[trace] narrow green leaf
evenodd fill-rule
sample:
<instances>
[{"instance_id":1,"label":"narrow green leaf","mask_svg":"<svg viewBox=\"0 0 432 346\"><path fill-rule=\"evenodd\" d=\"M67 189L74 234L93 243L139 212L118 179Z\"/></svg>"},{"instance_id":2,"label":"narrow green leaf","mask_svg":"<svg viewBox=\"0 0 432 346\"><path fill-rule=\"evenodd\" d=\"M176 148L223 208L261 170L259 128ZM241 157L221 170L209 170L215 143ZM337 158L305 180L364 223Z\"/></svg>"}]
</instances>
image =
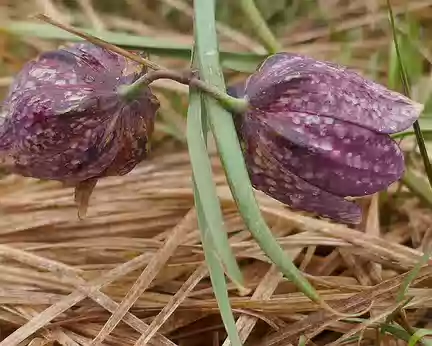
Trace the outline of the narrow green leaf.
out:
<instances>
[{"instance_id":1,"label":"narrow green leaf","mask_svg":"<svg viewBox=\"0 0 432 346\"><path fill-rule=\"evenodd\" d=\"M401 55L395 26L395 22L391 5L390 0L387 0L387 4L390 20L396 54L399 67L400 76L404 92L406 96L410 97L410 88L406 71ZM430 162L422 132L418 120L413 125L414 133L415 131L417 141L423 161L425 168L426 173L430 184L432 187L432 166Z\"/></svg>"},{"instance_id":2,"label":"narrow green leaf","mask_svg":"<svg viewBox=\"0 0 432 346\"><path fill-rule=\"evenodd\" d=\"M430 335L432 335L432 330L430 329L419 329L415 332L414 336L413 334L409 340L408 345L409 346L414 346L424 337ZM431 344L429 341L428 344Z\"/></svg>"},{"instance_id":3,"label":"narrow green leaf","mask_svg":"<svg viewBox=\"0 0 432 346\"><path fill-rule=\"evenodd\" d=\"M410 86L417 82L423 73L423 56L418 52L414 42L417 42L419 34L419 26L417 22L407 14L405 17L405 35L399 35L395 32L396 37L398 41L398 46L400 54L400 58L406 72L407 80ZM390 48L389 62L388 77L389 75L388 86L395 90L400 90L403 85L400 77L400 72L401 64L398 58L398 54L396 50L395 44L392 44ZM399 33L400 30L395 22L395 27Z\"/></svg>"},{"instance_id":4,"label":"narrow green leaf","mask_svg":"<svg viewBox=\"0 0 432 346\"><path fill-rule=\"evenodd\" d=\"M225 59L221 58L221 62L223 67L227 69L230 69L234 71L246 73L251 73L255 72L258 66L258 64L253 60L250 61L237 59Z\"/></svg>"},{"instance_id":5,"label":"narrow green leaf","mask_svg":"<svg viewBox=\"0 0 432 346\"><path fill-rule=\"evenodd\" d=\"M206 95L204 102L208 115L211 129L214 135L218 149L230 188L244 221L264 252L280 269L283 273L297 285L302 292L313 300L321 302L320 298L317 292L304 277L276 241L262 216L261 212L255 198L238 139L231 114L226 111L214 100ZM200 66L201 78L206 82L225 91L225 86L223 76L219 67L219 59L214 14L215 0L195 0L195 27L202 29L196 34L197 46L197 54Z\"/></svg>"},{"instance_id":6,"label":"narrow green leaf","mask_svg":"<svg viewBox=\"0 0 432 346\"><path fill-rule=\"evenodd\" d=\"M211 162L208 156L205 137L203 131L201 118L202 114L201 103L201 96L196 92L191 92L187 121L187 138L189 154L195 183L200 195L202 209L205 216L207 227L212 239L212 243L215 248L215 253L226 267L227 274L237 286L241 289L243 288L243 277L230 247L221 209L215 185L213 181Z\"/></svg>"},{"instance_id":7,"label":"narrow green leaf","mask_svg":"<svg viewBox=\"0 0 432 346\"><path fill-rule=\"evenodd\" d=\"M302 335L301 337L300 335L298 346L306 346L306 341L307 341L306 337Z\"/></svg>"},{"instance_id":8,"label":"narrow green leaf","mask_svg":"<svg viewBox=\"0 0 432 346\"><path fill-rule=\"evenodd\" d=\"M410 342L412 340L416 342L424 336L429 334L421 335L421 329L418 329L414 335L412 335L398 325L383 324L382 326L382 330L392 335L396 338L400 339L406 342ZM428 340L422 340L422 344L426 346L432 346L432 342Z\"/></svg>"},{"instance_id":9,"label":"narrow green leaf","mask_svg":"<svg viewBox=\"0 0 432 346\"><path fill-rule=\"evenodd\" d=\"M392 324L389 320L388 322L380 323L379 326L381 334L388 333L394 336L395 338L403 340L407 342L411 336L409 333L398 325L396 324ZM363 323L367 322L367 319L361 318L346 318L348 319L343 319L344 322L359 323ZM345 342L350 339L347 339L343 342Z\"/></svg>"},{"instance_id":10,"label":"narrow green leaf","mask_svg":"<svg viewBox=\"0 0 432 346\"><path fill-rule=\"evenodd\" d=\"M420 335L416 333L420 330L420 329L416 330L415 334L412 335L407 331L398 325L394 324L382 323L381 328L382 332L385 332L394 336L395 338L408 342L413 338L416 338ZM422 344L426 346L432 346L432 342L427 340L422 340Z\"/></svg>"},{"instance_id":11,"label":"narrow green leaf","mask_svg":"<svg viewBox=\"0 0 432 346\"><path fill-rule=\"evenodd\" d=\"M144 50L151 54L183 59L190 59L191 53L191 45L179 43L169 40L142 36L125 33L109 31L97 31L90 29L77 28L102 39L110 43L126 49L135 50ZM5 25L0 24L0 29L13 34L26 37L36 37L49 40L69 41L71 42L82 41L81 38L50 25L26 21L16 21L10 22ZM223 66L236 71L248 73L254 72L259 64L267 57L267 54L260 54L244 52L239 52L221 51L221 61Z\"/></svg>"},{"instance_id":12,"label":"narrow green leaf","mask_svg":"<svg viewBox=\"0 0 432 346\"><path fill-rule=\"evenodd\" d=\"M431 52L425 43L421 38L421 25L416 21L409 19L408 25L401 25L400 23L396 23L396 30L402 35L402 39L406 41L411 51L411 56L416 56L416 61L412 61L412 60L405 64L406 67L415 70L408 73L416 75L415 81L417 84L416 89L421 89L421 91L417 90L417 92L422 96L416 100L424 103L424 112L423 117L430 116L432 115L432 93L429 89L429 79L423 75L427 71L424 71L424 61L427 61L431 66L432 62L432 54ZM420 82L425 78L425 83Z\"/></svg>"},{"instance_id":13,"label":"narrow green leaf","mask_svg":"<svg viewBox=\"0 0 432 346\"><path fill-rule=\"evenodd\" d=\"M431 255L431 254L430 250L424 252L423 256L421 258L412 269L409 273L404 279L398 293L397 298L397 302L401 302L406 299L406 293L408 289L411 284L415 279L420 271L421 267L427 263Z\"/></svg>"},{"instance_id":14,"label":"narrow green leaf","mask_svg":"<svg viewBox=\"0 0 432 346\"><path fill-rule=\"evenodd\" d=\"M110 43L130 49L145 49L150 53L188 58L190 57L190 45L175 42L158 38L157 39L133 34L109 31L98 31L88 28L76 28L107 41ZM2 27L3 30L17 35L29 37L36 37L49 40L76 41L82 41L82 39L70 33L48 24L35 22L21 21L13 21Z\"/></svg>"},{"instance_id":15,"label":"narrow green leaf","mask_svg":"<svg viewBox=\"0 0 432 346\"><path fill-rule=\"evenodd\" d=\"M381 331L385 333L388 333L394 336L395 338L408 342L411 336L409 333L399 326L392 324L383 323L381 326Z\"/></svg>"},{"instance_id":16,"label":"narrow green leaf","mask_svg":"<svg viewBox=\"0 0 432 346\"><path fill-rule=\"evenodd\" d=\"M203 199L195 181L195 173L193 173L193 187L195 204L197 212L198 224L201 236L206 262L208 266L213 289L219 308L222 319L229 338L233 346L241 346L241 342L237 330L235 321L230 304L226 282L223 268L215 251L215 244L211 232L211 225L207 218L203 203ZM191 90L190 95L190 99L188 115L188 127L193 126L196 133L200 133L202 137L202 143L189 143L189 145L193 144L197 145L205 145L207 133L206 126L200 118L206 118L206 114L202 112L202 104L200 92ZM213 184L210 177L210 185Z\"/></svg>"},{"instance_id":17,"label":"narrow green leaf","mask_svg":"<svg viewBox=\"0 0 432 346\"><path fill-rule=\"evenodd\" d=\"M390 44L389 50L388 65L388 69L387 73L388 77L387 83L388 87L394 90L400 90L401 85L400 70L400 66L397 57L395 46L394 44Z\"/></svg>"},{"instance_id":18,"label":"narrow green leaf","mask_svg":"<svg viewBox=\"0 0 432 346\"><path fill-rule=\"evenodd\" d=\"M238 334L234 317L232 311L229 299L228 292L223 269L217 257L214 252L213 245L208 230L208 224L205 219L202 207L200 203L201 201L197 188L194 185L194 196L198 219L199 229L200 229L206 262L208 266L213 289L218 305L222 319L230 341L233 346L242 346L242 343Z\"/></svg>"},{"instance_id":19,"label":"narrow green leaf","mask_svg":"<svg viewBox=\"0 0 432 346\"><path fill-rule=\"evenodd\" d=\"M256 5L254 0L240 0L239 4L245 15L245 20L248 21L254 30L256 35L259 39L268 52L272 53L276 53L282 50L281 46L277 40L268 26L266 21L261 14Z\"/></svg>"},{"instance_id":20,"label":"narrow green leaf","mask_svg":"<svg viewBox=\"0 0 432 346\"><path fill-rule=\"evenodd\" d=\"M417 41L420 35L421 28L418 22L409 12L404 15L404 22L406 30L406 35L401 35L399 40L400 44L400 51L404 53L401 56L403 64L407 74L408 80L410 83L412 85L418 82L423 73L424 60L422 55L418 52L416 48L413 44L413 42Z\"/></svg>"},{"instance_id":21,"label":"narrow green leaf","mask_svg":"<svg viewBox=\"0 0 432 346\"><path fill-rule=\"evenodd\" d=\"M412 335L396 323L384 322L379 325L381 333L387 333L392 335L397 339L404 340L402 341L408 342L412 336ZM345 322L363 323L367 321L366 319L358 318L348 318L342 320ZM432 342L426 341L424 339L423 343L428 346L432 346ZM348 339L344 341L344 344L347 340L348 342Z\"/></svg>"}]
</instances>

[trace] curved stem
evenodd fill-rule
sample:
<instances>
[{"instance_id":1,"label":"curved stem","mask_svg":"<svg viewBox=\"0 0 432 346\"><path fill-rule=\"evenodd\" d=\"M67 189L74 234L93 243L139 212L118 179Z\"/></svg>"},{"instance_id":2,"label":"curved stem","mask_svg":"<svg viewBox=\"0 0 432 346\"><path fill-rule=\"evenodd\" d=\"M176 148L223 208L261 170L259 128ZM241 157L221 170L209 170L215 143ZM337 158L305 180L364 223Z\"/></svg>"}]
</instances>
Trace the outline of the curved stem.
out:
<instances>
[{"instance_id":1,"label":"curved stem","mask_svg":"<svg viewBox=\"0 0 432 346\"><path fill-rule=\"evenodd\" d=\"M268 26L267 22L262 16L255 3L254 0L240 0L239 4L247 17L249 19L256 34L265 48L266 48L269 53L275 53L279 52L283 49Z\"/></svg>"},{"instance_id":2,"label":"curved stem","mask_svg":"<svg viewBox=\"0 0 432 346\"><path fill-rule=\"evenodd\" d=\"M162 70L150 71L130 85L124 85L119 88L119 93L123 96L129 99L135 98L142 88L159 79L170 79L186 85L192 86L211 96L216 100L227 110L233 113L239 114L243 113L247 110L248 104L247 100L233 97L222 91L216 87L209 84L195 77L195 73L191 70L182 71L178 71L163 69Z\"/></svg>"}]
</instances>

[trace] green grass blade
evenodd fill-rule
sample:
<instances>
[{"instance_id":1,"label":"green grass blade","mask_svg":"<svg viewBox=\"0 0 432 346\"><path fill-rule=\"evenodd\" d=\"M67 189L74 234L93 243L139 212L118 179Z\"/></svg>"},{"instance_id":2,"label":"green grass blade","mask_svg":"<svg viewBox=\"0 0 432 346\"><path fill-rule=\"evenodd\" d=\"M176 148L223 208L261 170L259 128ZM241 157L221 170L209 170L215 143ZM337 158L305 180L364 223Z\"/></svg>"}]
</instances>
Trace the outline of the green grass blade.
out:
<instances>
[{"instance_id":1,"label":"green grass blade","mask_svg":"<svg viewBox=\"0 0 432 346\"><path fill-rule=\"evenodd\" d=\"M432 330L430 329L418 329L411 337L409 340L408 345L409 346L414 346L424 337L430 335L432 335ZM428 342L426 343L429 345L432 343Z\"/></svg>"},{"instance_id":2,"label":"green grass blade","mask_svg":"<svg viewBox=\"0 0 432 346\"><path fill-rule=\"evenodd\" d=\"M394 336L395 338L408 342L411 336L409 333L402 328L396 325L386 323L382 323L380 327L381 327L381 332L390 334Z\"/></svg>"},{"instance_id":3,"label":"green grass blade","mask_svg":"<svg viewBox=\"0 0 432 346\"><path fill-rule=\"evenodd\" d=\"M398 46L400 54L400 58L403 64L405 70L408 83L410 85L418 82L423 72L423 62L424 60L421 54L420 55L413 43L415 42L415 38L419 36L419 24L407 14L405 17L406 28L405 35L398 35ZM399 90L403 87L400 70L401 66L395 44L392 44L390 48L388 75L388 86L392 89ZM400 31L396 24L395 22L395 28Z\"/></svg>"},{"instance_id":4,"label":"green grass blade","mask_svg":"<svg viewBox=\"0 0 432 346\"><path fill-rule=\"evenodd\" d=\"M399 326L399 325L388 322L384 322L380 324L379 323L380 333L382 334L387 333L392 335L397 339L399 339L408 342L411 336L406 330ZM360 323L364 323L368 320L361 318L349 318L342 320L345 322Z\"/></svg>"},{"instance_id":5,"label":"green grass blade","mask_svg":"<svg viewBox=\"0 0 432 346\"><path fill-rule=\"evenodd\" d=\"M431 334L427 333L423 335L421 331L423 330L419 329L412 335L402 328L400 326L392 324L382 324L381 327L383 332L386 332L392 335L396 338L397 338L406 342L414 342L413 346L414 344L420 340L423 336L429 335ZM422 344L426 346L432 346L432 342L427 340L422 340ZM431 331L429 330L425 329L427 330L425 331Z\"/></svg>"},{"instance_id":6,"label":"green grass blade","mask_svg":"<svg viewBox=\"0 0 432 346\"><path fill-rule=\"evenodd\" d=\"M243 290L243 278L228 241L227 230L225 226L221 209L214 182L213 182L211 162L208 155L201 118L202 114L201 103L201 96L196 92L191 92L187 121L187 138L189 154L195 183L200 195L202 211L204 214L209 234L211 235L215 253L225 266L227 274L236 285Z\"/></svg>"},{"instance_id":7,"label":"green grass blade","mask_svg":"<svg viewBox=\"0 0 432 346\"><path fill-rule=\"evenodd\" d=\"M241 346L242 344L237 330L235 321L230 304L224 273L224 271L216 255L215 255L211 237L208 231L208 224L206 221L201 203L201 198L195 185L194 187L194 196L197 212L198 222L202 240L206 261L209 271L213 289L218 305L223 322L229 338L233 346Z\"/></svg>"},{"instance_id":8,"label":"green grass blade","mask_svg":"<svg viewBox=\"0 0 432 346\"><path fill-rule=\"evenodd\" d=\"M410 97L410 88L406 71L401 55L399 47L398 39L395 26L395 22L391 5L390 0L387 0L387 4L390 20L394 43L397 59L399 66L400 76L403 89L406 96ZM426 173L430 184L432 187L432 166L429 159L423 135L418 120L413 125L414 133L415 131L417 141L423 161L425 168Z\"/></svg>"},{"instance_id":9,"label":"green grass blade","mask_svg":"<svg viewBox=\"0 0 432 346\"><path fill-rule=\"evenodd\" d=\"M421 85L416 87L418 96L417 101L424 103L423 117L431 116L432 110L432 92L428 88L424 89L421 87L422 83L421 82L422 77L426 71L424 69L426 60L432 66L432 54L426 43L422 39L422 27L416 20L411 19L403 25L396 23L396 28L401 36L401 40L405 40L411 53L411 57L416 56L416 60L411 58L410 60L405 66L414 70L414 75L418 77L414 79L414 83L419 82ZM413 71L409 71L409 75L413 74ZM422 90L418 91L420 87ZM404 55L406 54L404 50ZM408 18L409 14L407 14Z\"/></svg>"},{"instance_id":10,"label":"green grass blade","mask_svg":"<svg viewBox=\"0 0 432 346\"><path fill-rule=\"evenodd\" d=\"M398 62L395 46L394 44L391 44L389 48L390 52L389 51L388 64L388 71L387 69L388 78L387 83L388 87L394 90L400 90L401 86L400 70L400 66Z\"/></svg>"},{"instance_id":11,"label":"green grass blade","mask_svg":"<svg viewBox=\"0 0 432 346\"><path fill-rule=\"evenodd\" d=\"M169 40L159 39L126 33L107 31L99 31L88 28L76 28L107 41L110 43L130 49L146 49L149 53L172 56L178 56L186 58L190 58L190 45L178 43ZM70 33L48 24L42 23L23 21L13 21L2 27L3 30L18 35L28 37L36 37L49 40L82 41L82 39Z\"/></svg>"},{"instance_id":12,"label":"green grass blade","mask_svg":"<svg viewBox=\"0 0 432 346\"><path fill-rule=\"evenodd\" d=\"M400 35L399 44L399 48L403 55L401 56L402 60L410 85L415 85L421 77L423 73L424 59L422 55L417 50L413 43L420 35L421 28L418 22L409 12L404 15L404 22L406 30L406 35ZM396 26L395 22L395 28L399 33L400 31Z\"/></svg>"},{"instance_id":13,"label":"green grass blade","mask_svg":"<svg viewBox=\"0 0 432 346\"><path fill-rule=\"evenodd\" d=\"M227 176L229 185L244 221L264 252L280 269L285 275L295 283L303 293L315 301L321 301L317 292L304 277L276 241L262 216L255 198L238 139L231 114L224 110L215 100L206 95L204 101L208 114L211 129L214 135L219 153ZM197 44L197 55L199 60L201 77L204 81L221 89L225 89L224 80L219 65L218 49L214 21L214 12L215 4L214 0L195 0L195 18L196 28L200 29L196 36Z\"/></svg>"},{"instance_id":14,"label":"green grass blade","mask_svg":"<svg viewBox=\"0 0 432 346\"><path fill-rule=\"evenodd\" d=\"M298 346L306 346L306 341L307 341L306 337L302 335L303 336L300 336L298 344Z\"/></svg>"},{"instance_id":15,"label":"green grass blade","mask_svg":"<svg viewBox=\"0 0 432 346\"><path fill-rule=\"evenodd\" d=\"M203 206L202 199L195 180L195 176L193 176L193 187L195 204L197 212L198 224L201 236L206 262L208 267L213 289L224 325L232 345L241 346L241 342L237 330L235 321L230 304L226 282L223 268L215 251L215 246L210 228L210 223L206 218L206 214ZM191 90L188 117L188 126L193 125L195 132L201 135L202 139L201 143L193 143L206 147L207 132L206 115L202 107L201 93L198 91Z\"/></svg>"},{"instance_id":16,"label":"green grass blade","mask_svg":"<svg viewBox=\"0 0 432 346\"><path fill-rule=\"evenodd\" d=\"M249 22L254 30L256 35L259 39L268 52L272 53L276 53L281 51L282 49L279 43L268 26L266 21L261 14L256 6L254 0L240 0L239 4L246 17L245 20Z\"/></svg>"},{"instance_id":17,"label":"green grass blade","mask_svg":"<svg viewBox=\"0 0 432 346\"><path fill-rule=\"evenodd\" d=\"M400 326L397 324L388 322L384 322L379 325L381 334L386 333L390 334L396 338L397 339L404 340L402 341L408 342L412 336L412 335ZM367 320L366 319L358 318L346 318L348 319L343 319L344 322L363 323ZM432 342L424 341L423 342L424 344L428 346L432 346ZM350 339L345 339L344 343L349 340Z\"/></svg>"},{"instance_id":18,"label":"green grass blade","mask_svg":"<svg viewBox=\"0 0 432 346\"><path fill-rule=\"evenodd\" d=\"M406 298L406 293L409 287L414 280L417 276L422 266L426 264L430 258L431 254L430 250L428 250L424 252L424 253L420 260L419 260L409 273L404 279L398 293L397 297L397 301L400 302L404 301Z\"/></svg>"},{"instance_id":19,"label":"green grass blade","mask_svg":"<svg viewBox=\"0 0 432 346\"><path fill-rule=\"evenodd\" d=\"M191 46L164 39L148 37L119 32L107 31L96 31L91 29L87 29L77 28L102 39L110 43L126 49L135 50L144 50L151 54L189 60L191 55ZM36 37L48 40L70 41L71 42L82 41L81 38L53 26L42 23L38 23L26 21L16 21L5 24L0 24L0 31L5 31L19 36L28 37ZM259 64L266 58L267 54L260 54L244 52L239 52L221 51L221 63L226 68L241 72L249 73L254 72Z\"/></svg>"}]
</instances>

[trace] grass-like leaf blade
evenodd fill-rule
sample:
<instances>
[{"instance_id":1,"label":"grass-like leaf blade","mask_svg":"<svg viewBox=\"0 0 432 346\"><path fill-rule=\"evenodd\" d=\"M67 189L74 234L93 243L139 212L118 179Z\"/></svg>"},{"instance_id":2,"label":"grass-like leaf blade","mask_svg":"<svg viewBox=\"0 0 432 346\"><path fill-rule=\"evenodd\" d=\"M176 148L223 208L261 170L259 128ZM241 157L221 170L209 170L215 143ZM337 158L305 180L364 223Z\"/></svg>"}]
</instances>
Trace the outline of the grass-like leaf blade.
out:
<instances>
[{"instance_id":1,"label":"grass-like leaf blade","mask_svg":"<svg viewBox=\"0 0 432 346\"><path fill-rule=\"evenodd\" d=\"M403 89L406 96L410 97L410 88L408 79L399 47L398 38L396 30L394 17L390 0L387 0L387 4L393 37L395 51L399 67L400 76ZM430 184L432 187L432 166L430 162L426 147L424 138L421 129L420 125L417 120L413 125L413 127L416 137L425 168L426 173Z\"/></svg>"},{"instance_id":2,"label":"grass-like leaf blade","mask_svg":"<svg viewBox=\"0 0 432 346\"><path fill-rule=\"evenodd\" d=\"M82 30L94 36L96 36L110 43L126 49L142 51L142 50L155 55L190 60L192 47L190 45L176 42L172 40L148 37L126 33L109 31L97 31L85 28L76 28ZM81 38L57 28L47 24L28 21L15 21L4 24L0 24L0 30L19 36L28 37L36 37L48 40L68 41L72 42L81 41ZM254 72L257 66L266 58L267 54L260 54L245 52L232 52L221 50L221 65L226 68L241 72L248 73Z\"/></svg>"},{"instance_id":3,"label":"grass-like leaf blade","mask_svg":"<svg viewBox=\"0 0 432 346\"><path fill-rule=\"evenodd\" d=\"M227 273L236 285L240 287L243 285L243 278L229 244L227 234L220 205L212 175L212 169L206 146L206 141L202 125L201 117L204 110L201 109L201 97L196 95L199 92L193 91L190 96L190 102L187 121L187 138L189 154L191 162L194 179L194 183L200 195L202 211L205 217L208 231L212 239L215 254L221 261L225 265Z\"/></svg>"},{"instance_id":4,"label":"grass-like leaf blade","mask_svg":"<svg viewBox=\"0 0 432 346\"><path fill-rule=\"evenodd\" d=\"M196 184L194 175L193 180L193 187L195 204L197 212L198 224L200 232L206 261L209 271L213 289L220 311L221 316L232 345L237 346L241 346L241 342L236 327L236 325L230 304L225 277L223 268L215 251L215 247L210 230L211 226L206 217L200 193ZM201 93L197 91L191 91L190 96L190 101L188 115L188 126L196 127L192 130L202 134L204 144L205 142L207 130L206 125L202 123L201 118L206 116L202 111Z\"/></svg>"},{"instance_id":5,"label":"grass-like leaf blade","mask_svg":"<svg viewBox=\"0 0 432 346\"><path fill-rule=\"evenodd\" d=\"M255 198L231 114L224 109L214 100L208 96L204 96L204 103L208 113L208 118L217 146L228 181L229 185L241 214L247 226L265 253L288 278L292 280L303 293L313 300L323 304L318 293L297 268L276 241L262 216L260 209ZM197 55L200 66L200 77L206 82L224 90L225 84L219 64L219 58L214 14L215 6L215 0L195 0L195 19L196 27L202 29L196 34L197 44Z\"/></svg>"}]
</instances>

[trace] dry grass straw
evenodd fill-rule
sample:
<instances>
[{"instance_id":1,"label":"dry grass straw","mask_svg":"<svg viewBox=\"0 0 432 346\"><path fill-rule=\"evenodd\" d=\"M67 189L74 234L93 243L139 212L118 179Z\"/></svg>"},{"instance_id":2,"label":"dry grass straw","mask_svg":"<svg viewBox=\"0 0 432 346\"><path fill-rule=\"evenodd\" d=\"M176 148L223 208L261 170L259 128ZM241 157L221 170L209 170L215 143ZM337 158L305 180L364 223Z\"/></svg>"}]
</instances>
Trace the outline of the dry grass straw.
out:
<instances>
[{"instance_id":1,"label":"dry grass straw","mask_svg":"<svg viewBox=\"0 0 432 346\"><path fill-rule=\"evenodd\" d=\"M54 183L8 176L0 181L0 345L88 345L100 342L104 345L220 345L229 346L217 309L206 267L193 210L193 197L190 179L191 173L187 152L162 155L143 164L124 177L111 177L100 181L91 200L88 218L82 222L78 220L71 190ZM270 264L248 232L237 212L218 160L213 158L214 171L231 244L252 294L240 298L233 284L228 285L239 332L246 345L297 345L300 336L307 337L312 345L338 345L352 334L362 334L361 345L378 344L377 325L400 307L395 296L407 272L418 262L431 240L432 213L409 194L397 199L391 192L389 201L382 205L376 196L364 199L365 221L357 230L294 212L262 194L256 193L264 215L278 241L328 302L338 311L351 313L370 308L363 323L354 324L321 310L306 298ZM348 47L351 53L348 65L385 81L387 66L370 66L368 59L374 52L388 50L389 40L381 24L387 25L385 1L326 1L317 1L332 26L317 25L316 18L306 16L292 19L281 39L287 50L344 63L341 53ZM94 10L99 1L78 0L75 13L61 1L39 0L24 2L5 0L1 15L22 19L41 10L64 23L91 26L96 29L122 30L192 44L191 35L172 26L161 14L137 0L124 0L124 13ZM412 326L431 327L427 312L432 306L432 268L424 267L407 293L406 318ZM180 137L184 130L184 116L169 102L173 92L187 94L187 89L169 81L162 81L154 87L161 99L163 118L176 127ZM223 49L259 52L263 49L252 37L219 21L218 29ZM431 17L432 0L393 0L395 13L409 12L424 22ZM179 0L145 1L149 4L163 3L179 11L189 24L191 13L190 2ZM332 40L330 34L362 30L362 38L347 42ZM57 44L32 38L23 40L37 52L52 48ZM183 68L186 62L164 57L163 65ZM396 345L396 341L385 334L379 341L383 345ZM0 78L0 86L5 87L12 81L9 72ZM392 219L384 223L379 217L382 210L384 216L392 214ZM19 55L9 71L15 70L23 57ZM1 56L14 57L2 46Z\"/></svg>"},{"instance_id":2,"label":"dry grass straw","mask_svg":"<svg viewBox=\"0 0 432 346\"><path fill-rule=\"evenodd\" d=\"M168 260L173 254L177 248L181 244L188 232L194 230L197 221L195 209L193 207L180 222L174 228L164 244L161 248L146 266L145 269L128 292L124 299L98 334L91 344L95 346L101 344L117 325L124 316L134 304L138 298L142 295L156 276L163 268Z\"/></svg>"},{"instance_id":3,"label":"dry grass straw","mask_svg":"<svg viewBox=\"0 0 432 346\"><path fill-rule=\"evenodd\" d=\"M72 197L72 191L56 183L9 176L0 181L0 242L0 328L6 332L2 334L1 346L36 344L42 340L53 340L63 345L90 345L93 339L105 345L179 345L186 341L188 345L207 345L216 332L222 344L229 346L217 315L217 305L208 279L194 213L188 156L182 152L155 159L143 164L126 176L103 179L97 187L91 201L88 218L83 221L78 221ZM318 338L323 330L332 330L339 333L352 333L373 325L397 308L395 294L407 270L411 269L423 253L399 243L399 230L386 230L385 237L377 231L375 198L368 204L365 230L357 230L293 212L260 193L256 193L267 220L281 244L304 270L325 299L340 311L351 313L372 305L373 316L369 323L355 326L337 321L338 317L317 310L317 306L295 290L266 259L247 231L235 209L218 160L213 159L215 176L230 236L230 241L245 275L247 286L255 291L248 297L238 297L234 286L230 285L232 307L238 315L237 324L242 340L261 342L265 345L293 342L301 335ZM421 271L414 287L408 290L408 296L413 298L408 307L408 314L432 306L430 284L432 269L425 266ZM424 236L423 226L417 224L416 229ZM365 340L370 340L374 333L364 333ZM411 224L405 223L405 232L411 232ZM271 332L267 338L261 339L263 331ZM375 275L369 269L372 265L377 267Z\"/></svg>"}]
</instances>

